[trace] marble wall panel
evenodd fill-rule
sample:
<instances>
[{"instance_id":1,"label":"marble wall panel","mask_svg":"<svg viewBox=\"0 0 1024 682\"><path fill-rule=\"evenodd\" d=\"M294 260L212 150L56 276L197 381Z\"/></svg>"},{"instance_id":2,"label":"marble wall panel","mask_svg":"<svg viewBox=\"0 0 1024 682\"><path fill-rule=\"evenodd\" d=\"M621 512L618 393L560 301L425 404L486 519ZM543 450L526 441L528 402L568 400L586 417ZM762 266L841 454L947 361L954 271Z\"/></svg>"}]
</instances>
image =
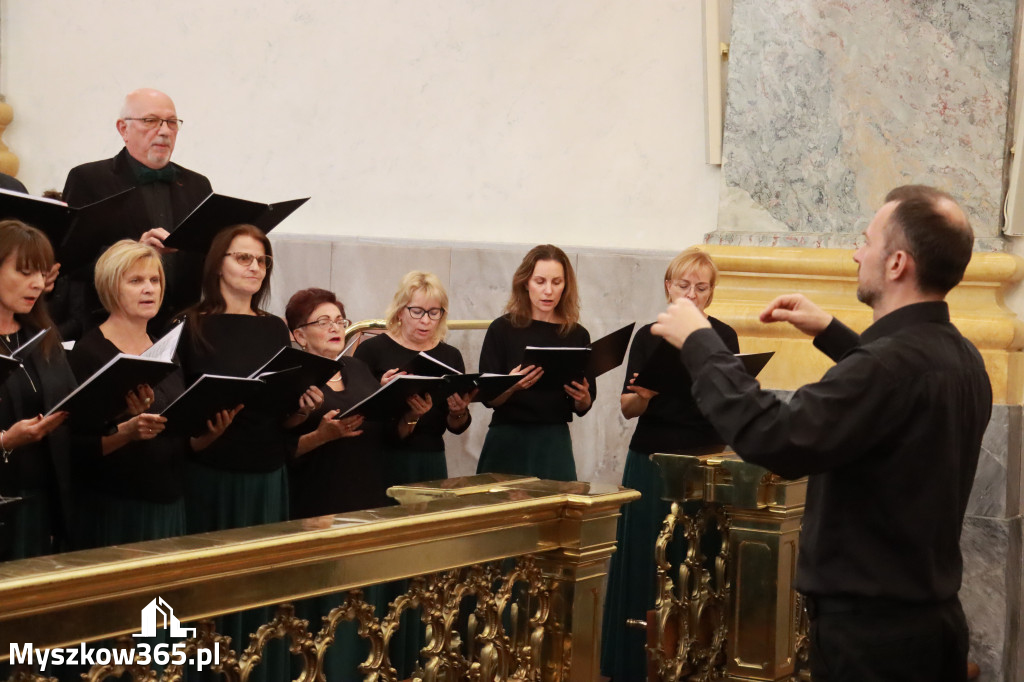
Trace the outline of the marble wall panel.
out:
<instances>
[{"instance_id":1,"label":"marble wall panel","mask_svg":"<svg viewBox=\"0 0 1024 682\"><path fill-rule=\"evenodd\" d=\"M425 270L436 274L445 286L449 288L451 249L445 246L410 243L378 243L355 240L337 240L332 243L331 266L331 286L346 307L348 319L357 320L383 317L402 276L413 270Z\"/></svg>"},{"instance_id":2,"label":"marble wall panel","mask_svg":"<svg viewBox=\"0 0 1024 682\"><path fill-rule=\"evenodd\" d=\"M1015 4L1012 0L975 0L923 2L912 0L840 0L764 2L760 0L734 0L718 229L727 232L857 234L891 187L910 182L934 184L962 199L978 237L998 237Z\"/></svg>"},{"instance_id":3,"label":"marble wall panel","mask_svg":"<svg viewBox=\"0 0 1024 682\"><path fill-rule=\"evenodd\" d=\"M996 518L1004 518L1018 513L1013 502L1019 497L1019 492L1008 487L1008 470L1018 458L1021 406L996 405L984 437L974 484L967 508L967 514Z\"/></svg>"},{"instance_id":4,"label":"marble wall panel","mask_svg":"<svg viewBox=\"0 0 1024 682\"><path fill-rule=\"evenodd\" d=\"M331 288L331 251L330 244L323 241L272 237L272 245L274 256L274 264L271 275L271 297L268 309L275 314L283 316L286 303L294 292L304 288L313 287Z\"/></svg>"},{"instance_id":5,"label":"marble wall panel","mask_svg":"<svg viewBox=\"0 0 1024 682\"><path fill-rule=\"evenodd\" d=\"M1020 576L1021 518L1017 517L1009 520L970 516L965 519L961 543L964 560L964 576L960 596L970 629L971 659L980 665L983 680L1014 682L1024 679L1016 668L1016 642L1020 637L1019 608L1021 599Z\"/></svg>"}]
</instances>

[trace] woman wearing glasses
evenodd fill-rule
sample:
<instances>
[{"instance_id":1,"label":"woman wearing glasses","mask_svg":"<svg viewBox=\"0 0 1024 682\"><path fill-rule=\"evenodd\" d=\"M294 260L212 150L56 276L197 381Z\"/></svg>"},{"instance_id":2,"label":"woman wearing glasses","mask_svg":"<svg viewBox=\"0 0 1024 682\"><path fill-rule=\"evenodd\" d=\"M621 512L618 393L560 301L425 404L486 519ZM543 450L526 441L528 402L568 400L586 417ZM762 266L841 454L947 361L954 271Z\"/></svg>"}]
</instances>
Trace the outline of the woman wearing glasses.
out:
<instances>
[{"instance_id":1,"label":"woman wearing glasses","mask_svg":"<svg viewBox=\"0 0 1024 682\"><path fill-rule=\"evenodd\" d=\"M520 364L526 346L553 347L584 347L590 344L590 334L579 322L579 298L573 266L564 251L554 245L540 245L529 251L513 275L512 290L503 316L493 321L486 333L480 357L480 372L522 374L524 378L489 404L494 412L481 453L477 471L519 474L564 481L576 480L576 470L568 424L575 415L582 416L588 412L596 395L596 383L593 376L567 385L536 385L543 374L542 368Z\"/></svg>"},{"instance_id":2,"label":"woman wearing glasses","mask_svg":"<svg viewBox=\"0 0 1024 682\"><path fill-rule=\"evenodd\" d=\"M636 380L650 359L665 341L652 335L650 323L636 332L630 349L625 382L620 400L622 414L628 419L639 418L628 450L622 485L640 491L643 498L625 507L618 521L619 548L612 558L603 625L601 673L615 680L645 679L646 673L645 632L625 626L628 619L646 619L646 612L654 606L656 585L653 559L656 539L670 505L661 499L659 474L649 455L655 452L674 453L721 443L721 439L700 413L690 391L689 381L659 393L637 384ZM682 252L671 261L665 273L664 293L668 302L687 297L702 311L712 302L718 269L709 255L693 247ZM739 352L737 335L731 326L705 313L713 328L733 353Z\"/></svg>"},{"instance_id":3,"label":"woman wearing glasses","mask_svg":"<svg viewBox=\"0 0 1024 682\"><path fill-rule=\"evenodd\" d=\"M323 388L323 403L297 431L304 433L299 437L296 455L290 466L291 518L302 518L384 506L388 504L381 458L383 424L366 421L358 414L338 420L337 416L375 392L380 384L367 365L357 358L342 357L338 359L339 369ZM311 287L295 293L286 306L285 317L297 343L307 352L333 359L338 357L344 346L346 328L349 324L342 304L331 291Z\"/></svg>"},{"instance_id":4,"label":"woman wearing glasses","mask_svg":"<svg viewBox=\"0 0 1024 682\"><path fill-rule=\"evenodd\" d=\"M97 440L78 439L79 456L88 459L86 504L82 514L82 545L96 547L177 536L185 533L184 460L188 450L201 451L215 440L233 420L234 412L226 410L211 416L207 432L187 442L184 438L162 435L166 420L158 414L185 389L182 373L177 371L155 387L145 386L128 396L131 417L118 425L116 432ZM163 298L165 278L160 255L154 247L131 240L121 240L108 249L96 262L94 279L97 293L109 316L101 325L86 332L68 356L77 379L82 382L120 353L139 355L154 345L146 326L160 308Z\"/></svg>"},{"instance_id":5,"label":"woman wearing glasses","mask_svg":"<svg viewBox=\"0 0 1024 682\"><path fill-rule=\"evenodd\" d=\"M442 341L447 332L446 318L448 295L439 279L431 273L412 271L403 277L386 313L387 332L360 343L354 356L366 363L382 385L389 381L422 352L461 372L466 370L460 351ZM444 401L436 401L429 395L410 397L407 411L399 417L396 429L397 437L388 444L388 486L448 478L443 436L446 430L459 435L468 428L471 418L468 408L473 395L454 394Z\"/></svg>"},{"instance_id":6,"label":"woman wearing glasses","mask_svg":"<svg viewBox=\"0 0 1024 682\"><path fill-rule=\"evenodd\" d=\"M205 373L243 377L251 375L291 341L284 321L261 308L269 293L272 257L270 240L257 227L242 224L223 229L214 239L204 262L203 299L186 313L186 327L179 350L182 367L189 383ZM285 430L299 420L271 412L268 406L253 405L242 409L221 437L209 447L194 455L188 478L187 520L189 533L202 532L284 521L288 516L286 463L295 452L296 438ZM320 393L315 388L303 396L299 411L304 419L313 409L313 396Z\"/></svg>"}]
</instances>

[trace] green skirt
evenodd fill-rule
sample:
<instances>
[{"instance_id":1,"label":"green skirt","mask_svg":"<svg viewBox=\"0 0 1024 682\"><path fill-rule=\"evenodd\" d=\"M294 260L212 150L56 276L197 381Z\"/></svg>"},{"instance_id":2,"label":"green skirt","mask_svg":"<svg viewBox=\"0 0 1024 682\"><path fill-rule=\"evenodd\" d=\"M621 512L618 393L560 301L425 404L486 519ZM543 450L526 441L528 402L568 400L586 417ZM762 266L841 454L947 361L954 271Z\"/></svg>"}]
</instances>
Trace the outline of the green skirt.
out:
<instances>
[{"instance_id":1,"label":"green skirt","mask_svg":"<svg viewBox=\"0 0 1024 682\"><path fill-rule=\"evenodd\" d=\"M286 467L267 473L229 472L214 469L195 463L189 463L186 481L186 523L189 534L268 524L287 520L288 504L288 488ZM273 619L275 612L274 607L261 607L246 611L227 615L217 619L218 632L231 637L233 650L240 656L249 644L251 635L263 624ZM273 682L290 679L290 663L286 640L277 639L267 644L262 661L250 677L250 682Z\"/></svg>"},{"instance_id":2,"label":"green skirt","mask_svg":"<svg viewBox=\"0 0 1024 682\"><path fill-rule=\"evenodd\" d=\"M641 492L641 498L624 506L617 523L617 548L611 559L602 626L601 657L601 674L619 682L641 682L646 679L647 659L645 630L625 626L628 619L647 620L647 612L655 606L657 587L655 559L655 545L663 523L671 508L670 503L662 499L663 487L658 467L647 455L629 449L621 485ZM667 557L672 567L672 576L677 579L678 567L685 557L688 544L678 525L673 540L668 547ZM705 556L705 568L713 571L714 559L721 545L721 536L715 531L704 533L700 547ZM701 502L688 503L683 508L690 515L696 512Z\"/></svg>"},{"instance_id":3,"label":"green skirt","mask_svg":"<svg viewBox=\"0 0 1024 682\"><path fill-rule=\"evenodd\" d=\"M181 536L186 533L186 515L184 498L168 503L162 503L116 498L101 494L89 495L81 514L82 529L79 535L85 547L94 548Z\"/></svg>"},{"instance_id":4,"label":"green skirt","mask_svg":"<svg viewBox=\"0 0 1024 682\"><path fill-rule=\"evenodd\" d=\"M389 449L384 454L386 464L385 477L387 486L404 485L426 481L439 480L448 478L446 459L444 451L424 451Z\"/></svg>"},{"instance_id":5,"label":"green skirt","mask_svg":"<svg viewBox=\"0 0 1024 682\"><path fill-rule=\"evenodd\" d=\"M576 481L577 477L570 433L567 423L553 424L513 424L491 425L488 430L477 467L477 473L498 473L515 474L560 481Z\"/></svg>"}]
</instances>

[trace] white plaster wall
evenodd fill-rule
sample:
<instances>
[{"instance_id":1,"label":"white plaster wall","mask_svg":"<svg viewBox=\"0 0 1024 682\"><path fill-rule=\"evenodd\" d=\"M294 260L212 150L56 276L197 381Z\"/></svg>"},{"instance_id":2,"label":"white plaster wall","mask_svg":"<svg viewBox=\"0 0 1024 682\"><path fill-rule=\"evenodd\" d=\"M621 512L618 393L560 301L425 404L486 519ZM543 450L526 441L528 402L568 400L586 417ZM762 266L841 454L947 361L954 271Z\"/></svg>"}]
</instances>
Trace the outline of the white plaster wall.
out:
<instances>
[{"instance_id":1,"label":"white plaster wall","mask_svg":"<svg viewBox=\"0 0 1024 682\"><path fill-rule=\"evenodd\" d=\"M309 194L314 198L279 229L294 233L527 243L550 241L569 246L675 249L698 242L716 223L719 170L704 163L700 3L695 0L370 0L176 0L169 2L9 0L3 1L0 86L16 115L4 139L21 160L20 177L34 194L61 185L70 166L113 155L122 146L113 125L123 94L144 85L171 93L185 122L173 159L209 176L217 192L271 202Z\"/></svg>"}]
</instances>

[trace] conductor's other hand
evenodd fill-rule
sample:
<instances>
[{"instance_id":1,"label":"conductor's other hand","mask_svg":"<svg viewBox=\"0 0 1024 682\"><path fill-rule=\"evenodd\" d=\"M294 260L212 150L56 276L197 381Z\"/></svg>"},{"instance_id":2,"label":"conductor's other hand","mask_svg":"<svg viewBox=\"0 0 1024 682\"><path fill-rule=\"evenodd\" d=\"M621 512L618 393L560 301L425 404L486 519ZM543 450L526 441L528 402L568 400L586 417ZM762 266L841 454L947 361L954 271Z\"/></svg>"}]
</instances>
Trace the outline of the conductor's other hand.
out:
<instances>
[{"instance_id":1,"label":"conductor's other hand","mask_svg":"<svg viewBox=\"0 0 1024 682\"><path fill-rule=\"evenodd\" d=\"M710 328L710 324L703 312L690 300L686 298L680 298L672 302L663 313L659 314L657 321L651 328L652 334L665 338L668 342L677 348L681 348L688 336L699 329Z\"/></svg>"},{"instance_id":2,"label":"conductor's other hand","mask_svg":"<svg viewBox=\"0 0 1024 682\"><path fill-rule=\"evenodd\" d=\"M786 294L778 297L771 302L759 316L760 321L764 323L779 322L787 322L803 333L812 336L816 336L825 330L831 322L833 317L801 294Z\"/></svg>"}]
</instances>

